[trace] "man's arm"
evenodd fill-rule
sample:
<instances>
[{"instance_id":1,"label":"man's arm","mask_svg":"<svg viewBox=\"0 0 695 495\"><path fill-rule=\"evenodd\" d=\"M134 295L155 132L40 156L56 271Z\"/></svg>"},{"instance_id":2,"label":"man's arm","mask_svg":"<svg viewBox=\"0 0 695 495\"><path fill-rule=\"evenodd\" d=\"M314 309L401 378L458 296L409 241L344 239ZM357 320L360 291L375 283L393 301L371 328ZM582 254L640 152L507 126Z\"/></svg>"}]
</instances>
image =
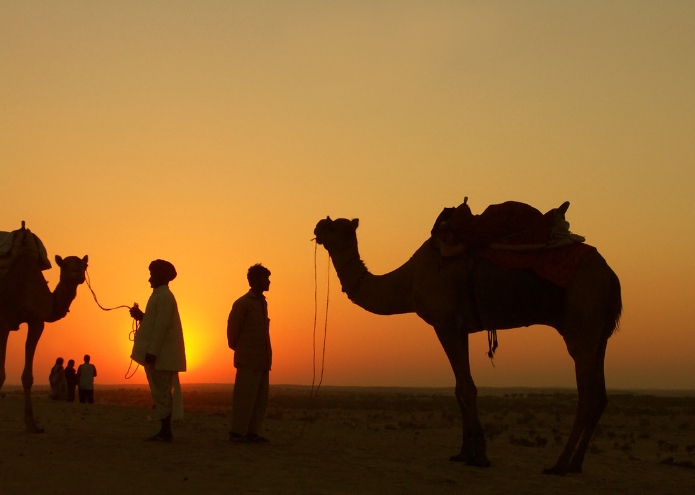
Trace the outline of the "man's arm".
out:
<instances>
[{"instance_id":1,"label":"man's arm","mask_svg":"<svg viewBox=\"0 0 695 495\"><path fill-rule=\"evenodd\" d=\"M97 371L95 366L93 366L94 371L94 375L92 376L96 377L97 375Z\"/></svg>"},{"instance_id":2,"label":"man's arm","mask_svg":"<svg viewBox=\"0 0 695 495\"><path fill-rule=\"evenodd\" d=\"M236 350L236 345L242 330L246 311L245 310L245 306L242 301L238 300L233 305L232 309L228 318L227 333L228 345L232 350Z\"/></svg>"}]
</instances>

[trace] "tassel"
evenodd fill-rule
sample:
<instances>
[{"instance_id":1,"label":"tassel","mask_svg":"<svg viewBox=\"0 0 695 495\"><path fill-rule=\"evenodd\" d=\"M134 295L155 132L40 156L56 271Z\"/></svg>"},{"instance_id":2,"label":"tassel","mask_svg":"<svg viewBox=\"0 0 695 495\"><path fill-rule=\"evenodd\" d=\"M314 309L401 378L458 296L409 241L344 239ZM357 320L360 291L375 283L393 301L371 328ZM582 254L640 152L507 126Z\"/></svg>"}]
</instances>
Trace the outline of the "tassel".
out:
<instances>
[{"instance_id":1,"label":"tassel","mask_svg":"<svg viewBox=\"0 0 695 495\"><path fill-rule=\"evenodd\" d=\"M489 349L487 354L491 361L493 360L494 354L498 346L497 332L495 328L491 330L488 330L488 341ZM492 364L494 365L494 361Z\"/></svg>"}]
</instances>

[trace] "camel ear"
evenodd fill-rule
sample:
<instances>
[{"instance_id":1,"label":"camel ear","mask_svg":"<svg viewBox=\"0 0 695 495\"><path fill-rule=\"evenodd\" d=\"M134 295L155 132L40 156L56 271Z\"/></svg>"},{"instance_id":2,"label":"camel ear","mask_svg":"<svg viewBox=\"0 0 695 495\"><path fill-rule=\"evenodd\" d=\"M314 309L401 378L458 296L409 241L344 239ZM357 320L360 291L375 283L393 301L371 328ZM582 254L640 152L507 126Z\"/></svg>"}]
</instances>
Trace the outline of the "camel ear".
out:
<instances>
[{"instance_id":1,"label":"camel ear","mask_svg":"<svg viewBox=\"0 0 695 495\"><path fill-rule=\"evenodd\" d=\"M63 258L61 256L57 255L55 256L55 260L58 266L61 267L62 267L63 262Z\"/></svg>"},{"instance_id":2,"label":"camel ear","mask_svg":"<svg viewBox=\"0 0 695 495\"><path fill-rule=\"evenodd\" d=\"M332 222L332 219L331 221L330 216L327 216L326 219L328 222Z\"/></svg>"},{"instance_id":3,"label":"camel ear","mask_svg":"<svg viewBox=\"0 0 695 495\"><path fill-rule=\"evenodd\" d=\"M359 219L357 218L351 220L351 224L355 230L358 228L359 223Z\"/></svg>"},{"instance_id":4,"label":"camel ear","mask_svg":"<svg viewBox=\"0 0 695 495\"><path fill-rule=\"evenodd\" d=\"M83 264L86 266L87 266L88 262L88 255L85 255L82 259Z\"/></svg>"}]
</instances>

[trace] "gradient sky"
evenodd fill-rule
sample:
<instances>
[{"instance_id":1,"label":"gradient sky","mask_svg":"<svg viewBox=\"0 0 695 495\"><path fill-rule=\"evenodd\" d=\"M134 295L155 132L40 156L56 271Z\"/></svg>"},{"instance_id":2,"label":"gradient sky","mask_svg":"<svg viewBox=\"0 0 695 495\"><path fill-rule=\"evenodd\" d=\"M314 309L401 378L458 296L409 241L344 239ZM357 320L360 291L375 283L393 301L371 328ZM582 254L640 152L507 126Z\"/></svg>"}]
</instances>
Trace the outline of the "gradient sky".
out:
<instances>
[{"instance_id":1,"label":"gradient sky","mask_svg":"<svg viewBox=\"0 0 695 495\"><path fill-rule=\"evenodd\" d=\"M159 257L174 262L180 276L169 285L178 299L190 364L182 382L233 382L233 352L226 347L226 320L233 301L247 291L246 268L260 261L272 271L269 301L274 357L271 383L311 384L314 315L314 225L324 216L358 218L361 256L374 273L388 272L406 261L426 238L441 208L460 204L467 195L474 214L507 199L526 202L545 212L569 199L571 228L599 250L622 280L624 312L620 331L610 339L606 361L607 386L614 388L695 388L695 209L691 202L695 172L695 3L675 1L248 1L123 1L0 2L0 230L16 230L22 221L44 241L50 256L89 255L91 281L103 306L148 302L148 263ZM349 303L331 270L324 384L452 386L454 378L433 330L414 315L375 316ZM45 384L56 356L78 361L88 352L99 372L97 383L124 383L130 351L128 311L101 312L83 284L67 318L46 326L35 360L35 383ZM486 334L471 336L472 373L479 386L574 386L574 367L559 334L546 326L500 332L495 367L486 359ZM8 384L20 383L26 327L10 334L6 367ZM318 248L319 334L323 333L327 254ZM58 268L43 272L53 288L58 281ZM145 383L141 370L130 382Z\"/></svg>"}]
</instances>

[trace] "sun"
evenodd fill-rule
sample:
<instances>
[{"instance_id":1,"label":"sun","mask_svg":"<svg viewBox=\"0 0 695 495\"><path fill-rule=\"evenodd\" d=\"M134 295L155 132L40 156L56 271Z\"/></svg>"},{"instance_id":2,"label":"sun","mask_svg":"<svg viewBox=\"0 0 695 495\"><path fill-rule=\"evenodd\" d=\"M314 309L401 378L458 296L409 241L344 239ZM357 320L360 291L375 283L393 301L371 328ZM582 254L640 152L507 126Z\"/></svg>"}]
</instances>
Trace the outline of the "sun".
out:
<instances>
[{"instance_id":1,"label":"sun","mask_svg":"<svg viewBox=\"0 0 695 495\"><path fill-rule=\"evenodd\" d=\"M215 344L212 340L210 332L206 331L206 325L202 324L196 320L190 320L188 319L181 322L184 330L184 337L187 371L200 370L209 359L215 348Z\"/></svg>"}]
</instances>

